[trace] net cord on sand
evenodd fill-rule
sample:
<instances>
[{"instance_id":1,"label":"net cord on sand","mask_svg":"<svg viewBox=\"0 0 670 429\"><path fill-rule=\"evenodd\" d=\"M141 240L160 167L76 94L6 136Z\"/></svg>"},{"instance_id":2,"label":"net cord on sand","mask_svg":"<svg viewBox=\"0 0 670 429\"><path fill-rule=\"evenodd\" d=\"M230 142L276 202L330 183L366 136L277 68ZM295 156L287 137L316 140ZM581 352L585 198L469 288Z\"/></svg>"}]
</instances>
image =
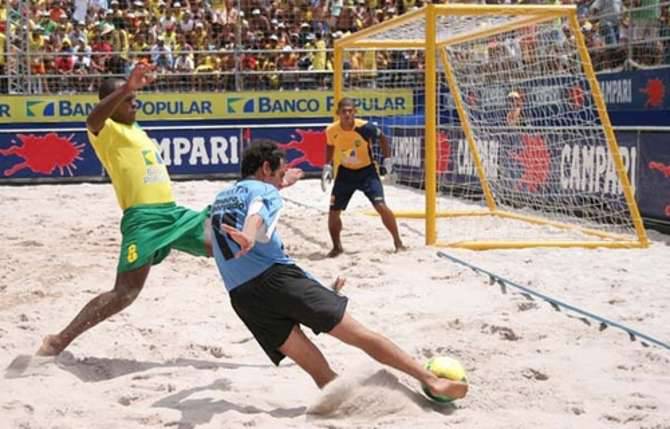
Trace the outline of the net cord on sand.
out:
<instances>
[{"instance_id":1,"label":"net cord on sand","mask_svg":"<svg viewBox=\"0 0 670 429\"><path fill-rule=\"evenodd\" d=\"M328 213L329 210L323 209L323 208L308 204L289 198L282 196L283 199L288 202L292 204L296 205L300 207L316 210L323 213Z\"/></svg>"},{"instance_id":2,"label":"net cord on sand","mask_svg":"<svg viewBox=\"0 0 670 429\"><path fill-rule=\"evenodd\" d=\"M599 331L602 331L611 326L622 330L628 334L631 341L635 341L638 337L641 339L640 343L645 347L652 343L660 347L670 350L670 345L622 324L604 318L592 313L548 296L506 279L493 273L438 250L437 255L469 268L478 273L489 276L491 284L497 283L500 287L503 294L507 293L507 286L518 289L521 295L530 300L534 297L544 300L548 303L557 311L561 311L562 308L581 315L580 320L590 326L589 318L599 322Z\"/></svg>"}]
</instances>

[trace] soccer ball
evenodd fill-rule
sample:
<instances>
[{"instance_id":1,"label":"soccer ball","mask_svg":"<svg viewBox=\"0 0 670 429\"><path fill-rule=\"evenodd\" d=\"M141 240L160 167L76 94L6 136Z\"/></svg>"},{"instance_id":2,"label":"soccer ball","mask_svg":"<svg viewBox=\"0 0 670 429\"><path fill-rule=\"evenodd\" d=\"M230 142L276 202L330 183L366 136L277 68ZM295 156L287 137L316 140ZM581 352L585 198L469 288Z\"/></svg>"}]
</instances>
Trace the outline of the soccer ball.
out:
<instances>
[{"instance_id":1,"label":"soccer ball","mask_svg":"<svg viewBox=\"0 0 670 429\"><path fill-rule=\"evenodd\" d=\"M434 357L427 361L424 367L440 378L445 378L456 381L467 382L465 370L460 362L452 357L444 356ZM422 385L423 391L428 397L437 402L444 403L450 403L455 399L447 396L435 395L426 387L428 386Z\"/></svg>"}]
</instances>

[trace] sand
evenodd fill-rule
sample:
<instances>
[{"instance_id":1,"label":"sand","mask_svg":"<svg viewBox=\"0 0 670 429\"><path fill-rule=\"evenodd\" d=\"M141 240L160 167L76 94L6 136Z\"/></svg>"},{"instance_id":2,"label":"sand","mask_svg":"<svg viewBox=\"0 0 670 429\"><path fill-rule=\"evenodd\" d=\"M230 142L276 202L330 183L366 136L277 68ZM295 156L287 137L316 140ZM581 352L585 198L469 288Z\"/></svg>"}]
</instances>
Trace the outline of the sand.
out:
<instances>
[{"instance_id":1,"label":"sand","mask_svg":"<svg viewBox=\"0 0 670 429\"><path fill-rule=\"evenodd\" d=\"M426 400L416 381L325 335L313 336L341 377L322 391L291 361L274 368L233 311L212 260L174 253L152 271L142 294L132 306L84 334L56 359L31 357L45 334L60 331L90 298L112 287L120 238L118 209L110 184L91 184L0 187L3 215L0 219L0 364L0 427L5 428L444 428L670 428L670 350L633 341L621 330L610 328L601 332L595 322L588 325L574 314L554 311L549 304L489 285L488 278L436 255L437 249L423 246L421 221L400 220L400 229L409 251L394 255L390 237L378 219L360 214L369 203L359 194L343 217L345 254L335 259L324 258L330 245L325 222L328 196L320 191L318 180L305 180L282 192L288 199L279 228L288 251L303 267L328 283L338 274L348 277L344 292L350 299L349 310L354 317L388 336L422 362L435 355L456 356L466 368L471 386L469 397L445 407ZM670 342L670 237L650 232L654 244L646 250L545 249L483 252L445 250L450 254L515 282L643 332L666 343ZM202 209L227 182L178 182L174 184L179 203ZM416 193L387 187L389 206L399 209Z\"/></svg>"}]
</instances>

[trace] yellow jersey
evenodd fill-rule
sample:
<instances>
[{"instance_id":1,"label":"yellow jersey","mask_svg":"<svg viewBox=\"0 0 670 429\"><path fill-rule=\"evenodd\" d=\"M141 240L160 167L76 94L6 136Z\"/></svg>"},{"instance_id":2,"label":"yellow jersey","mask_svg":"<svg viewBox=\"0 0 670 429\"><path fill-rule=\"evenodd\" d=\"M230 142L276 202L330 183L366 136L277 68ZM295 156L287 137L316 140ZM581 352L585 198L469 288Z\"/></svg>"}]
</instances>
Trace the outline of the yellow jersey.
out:
<instances>
[{"instance_id":1,"label":"yellow jersey","mask_svg":"<svg viewBox=\"0 0 670 429\"><path fill-rule=\"evenodd\" d=\"M333 146L335 158L339 160L340 164L346 168L356 170L361 169L373 164L372 147L381 136L381 131L378 127L363 120L355 119L353 129L348 131L343 130L338 120L326 128L327 144Z\"/></svg>"},{"instance_id":2,"label":"yellow jersey","mask_svg":"<svg viewBox=\"0 0 670 429\"><path fill-rule=\"evenodd\" d=\"M97 136L88 130L88 137L96 153L112 182L118 202L122 210L138 205L166 203L174 201L171 184L167 169L162 160L157 146L137 124L127 125L116 122L111 119L107 119L104 126Z\"/></svg>"}]
</instances>

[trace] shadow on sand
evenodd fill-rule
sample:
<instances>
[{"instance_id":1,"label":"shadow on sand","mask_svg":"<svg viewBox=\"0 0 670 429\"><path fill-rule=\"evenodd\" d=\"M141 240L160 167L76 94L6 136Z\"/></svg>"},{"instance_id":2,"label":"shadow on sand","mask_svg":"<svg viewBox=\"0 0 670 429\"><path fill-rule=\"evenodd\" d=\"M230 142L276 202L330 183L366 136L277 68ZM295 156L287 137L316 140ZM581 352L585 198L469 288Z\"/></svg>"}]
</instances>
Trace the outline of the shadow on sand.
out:
<instances>
[{"instance_id":1,"label":"shadow on sand","mask_svg":"<svg viewBox=\"0 0 670 429\"><path fill-rule=\"evenodd\" d=\"M164 362L148 362L129 359L87 357L77 358L71 353L66 351L55 357L45 357L26 355L19 355L10 363L5 372L5 378L31 377L37 373L42 374L53 364L58 368L71 373L84 382L98 382L112 379L130 374L143 372L155 368L192 367L196 369L235 369L244 367L267 368L271 365L262 365L242 364L227 362L216 362L194 359L187 359L181 358Z\"/></svg>"},{"instance_id":2,"label":"shadow on sand","mask_svg":"<svg viewBox=\"0 0 670 429\"><path fill-rule=\"evenodd\" d=\"M168 396L156 402L151 406L178 410L181 414L181 420L170 424L170 426L174 426L180 429L190 429L202 424L210 422L214 415L224 413L231 410L243 414L253 415L258 414L266 414L275 418L294 418L303 415L306 411L306 407L280 408L265 410L252 405L241 405L222 399L201 398L195 399L188 399L192 395L211 390L230 391L231 382L225 379L219 379L208 385L184 390Z\"/></svg>"}]
</instances>

